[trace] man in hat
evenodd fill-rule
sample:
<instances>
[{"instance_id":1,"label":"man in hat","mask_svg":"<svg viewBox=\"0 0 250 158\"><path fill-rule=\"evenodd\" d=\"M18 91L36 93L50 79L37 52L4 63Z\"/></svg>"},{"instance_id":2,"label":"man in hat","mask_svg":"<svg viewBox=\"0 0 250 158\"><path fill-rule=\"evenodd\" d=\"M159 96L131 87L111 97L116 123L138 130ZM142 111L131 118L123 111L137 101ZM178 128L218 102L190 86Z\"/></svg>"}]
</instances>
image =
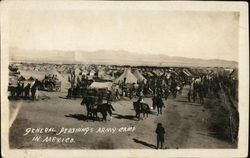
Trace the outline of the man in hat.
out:
<instances>
[{"instance_id":1,"label":"man in hat","mask_svg":"<svg viewBox=\"0 0 250 158\"><path fill-rule=\"evenodd\" d=\"M109 102L113 99L111 97L112 93L113 92L109 91L107 93L107 97L106 98L107 102Z\"/></svg>"},{"instance_id":2,"label":"man in hat","mask_svg":"<svg viewBox=\"0 0 250 158\"><path fill-rule=\"evenodd\" d=\"M136 100L140 103L143 103L143 100L142 96L139 96L138 100Z\"/></svg>"},{"instance_id":3,"label":"man in hat","mask_svg":"<svg viewBox=\"0 0 250 158\"><path fill-rule=\"evenodd\" d=\"M160 145L160 147L162 150L163 148L164 139L165 129L163 128L161 123L159 123L158 122L157 127L155 131L157 135L157 145L156 149L158 149L159 147L159 143Z\"/></svg>"}]
</instances>

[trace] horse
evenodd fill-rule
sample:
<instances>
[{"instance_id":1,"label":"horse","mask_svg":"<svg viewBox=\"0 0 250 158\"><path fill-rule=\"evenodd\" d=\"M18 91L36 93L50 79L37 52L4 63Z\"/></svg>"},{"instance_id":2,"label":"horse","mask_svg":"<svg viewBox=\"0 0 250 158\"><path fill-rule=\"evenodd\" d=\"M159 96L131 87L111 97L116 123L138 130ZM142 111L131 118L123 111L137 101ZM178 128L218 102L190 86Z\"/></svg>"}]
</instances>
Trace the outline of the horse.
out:
<instances>
[{"instance_id":1,"label":"horse","mask_svg":"<svg viewBox=\"0 0 250 158\"><path fill-rule=\"evenodd\" d=\"M18 99L21 93L21 85L22 84L18 83L16 89L14 90L16 90L15 94L16 92L16 96Z\"/></svg>"},{"instance_id":2,"label":"horse","mask_svg":"<svg viewBox=\"0 0 250 158\"><path fill-rule=\"evenodd\" d=\"M71 98L73 95L73 88L69 88L68 91L68 93L67 98Z\"/></svg>"},{"instance_id":3,"label":"horse","mask_svg":"<svg viewBox=\"0 0 250 158\"><path fill-rule=\"evenodd\" d=\"M11 94L11 98L14 99L20 99L18 98L22 96L23 88L23 83L21 86L21 83L18 83L17 86L9 86L8 88L8 92L9 90Z\"/></svg>"},{"instance_id":4,"label":"horse","mask_svg":"<svg viewBox=\"0 0 250 158\"><path fill-rule=\"evenodd\" d=\"M139 121L140 117L140 112L141 114L140 106L140 102L133 102L133 105L136 115L134 116L138 118Z\"/></svg>"},{"instance_id":5,"label":"horse","mask_svg":"<svg viewBox=\"0 0 250 158\"><path fill-rule=\"evenodd\" d=\"M83 99L81 103L81 105L84 105L85 103L87 112L87 117L94 117L94 115L97 115L96 109L95 104L96 106L97 99L93 97L87 96L89 97L83 97Z\"/></svg>"},{"instance_id":6,"label":"horse","mask_svg":"<svg viewBox=\"0 0 250 158\"><path fill-rule=\"evenodd\" d=\"M116 111L115 110L111 104L109 103L105 103L103 104L98 104L97 106L96 113L100 112L102 115L103 116L102 121L106 121L107 115L108 113L110 116L112 120L112 111Z\"/></svg>"},{"instance_id":7,"label":"horse","mask_svg":"<svg viewBox=\"0 0 250 158\"><path fill-rule=\"evenodd\" d=\"M84 105L85 103L87 112L87 117L98 118L98 115L96 114L101 113L102 115L102 121L106 121L107 115L108 114L112 117L112 111L116 111L115 110L111 104L107 103L101 104L97 104L97 99L94 97L84 97L81 103L81 105Z\"/></svg>"},{"instance_id":8,"label":"horse","mask_svg":"<svg viewBox=\"0 0 250 158\"><path fill-rule=\"evenodd\" d=\"M13 86L9 86L8 89L9 90L11 94L11 98L14 99L18 96L17 95L19 89L18 85L17 87Z\"/></svg>"},{"instance_id":9,"label":"horse","mask_svg":"<svg viewBox=\"0 0 250 158\"><path fill-rule=\"evenodd\" d=\"M22 97L22 95L24 86L23 82L22 84L20 83L19 82L15 90L16 92L15 91L16 95L17 98Z\"/></svg>"},{"instance_id":10,"label":"horse","mask_svg":"<svg viewBox=\"0 0 250 158\"><path fill-rule=\"evenodd\" d=\"M133 106L136 113L136 117L137 117L139 121L140 117L140 113L143 113L143 118L148 117L148 113L150 113L150 109L149 105L145 103L141 103L137 101L138 102L133 102Z\"/></svg>"}]
</instances>

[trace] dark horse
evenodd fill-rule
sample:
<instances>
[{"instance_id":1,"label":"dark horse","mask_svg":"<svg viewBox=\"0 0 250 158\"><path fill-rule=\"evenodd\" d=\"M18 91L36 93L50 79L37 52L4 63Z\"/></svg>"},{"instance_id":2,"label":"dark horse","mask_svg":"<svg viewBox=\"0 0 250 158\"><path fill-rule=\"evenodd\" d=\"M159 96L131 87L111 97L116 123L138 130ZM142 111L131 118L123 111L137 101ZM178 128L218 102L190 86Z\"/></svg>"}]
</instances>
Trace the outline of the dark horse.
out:
<instances>
[{"instance_id":1,"label":"dark horse","mask_svg":"<svg viewBox=\"0 0 250 158\"><path fill-rule=\"evenodd\" d=\"M11 93L11 98L14 99L19 99L20 95L21 96L23 89L23 85L20 84L22 83L17 83L17 86L10 86L8 87L8 91L12 92Z\"/></svg>"},{"instance_id":2,"label":"dark horse","mask_svg":"<svg viewBox=\"0 0 250 158\"><path fill-rule=\"evenodd\" d=\"M81 105L84 105L85 103L87 112L87 117L95 117L93 115L95 114L96 108L94 105L97 103L97 99L94 97L84 97L81 103Z\"/></svg>"},{"instance_id":3,"label":"dark horse","mask_svg":"<svg viewBox=\"0 0 250 158\"><path fill-rule=\"evenodd\" d=\"M156 106L157 108L157 110L158 114L156 115L161 114L162 114L162 107L165 107L163 101L161 97L157 96L156 96L151 100L153 100L153 104L154 110Z\"/></svg>"},{"instance_id":4,"label":"dark horse","mask_svg":"<svg viewBox=\"0 0 250 158\"><path fill-rule=\"evenodd\" d=\"M148 113L150 113L150 109L149 105L145 103L141 103L137 101L138 102L133 102L133 106L136 113L136 117L137 117L139 121L140 117L140 113L143 113L143 117L148 117Z\"/></svg>"},{"instance_id":5,"label":"dark horse","mask_svg":"<svg viewBox=\"0 0 250 158\"><path fill-rule=\"evenodd\" d=\"M87 112L87 117L98 118L97 114L99 111L102 115L103 116L102 121L106 121L106 120L108 113L111 117L112 119L112 111L114 111L115 110L111 104L107 103L101 104L97 104L97 98L93 97L84 97L81 103L81 105L84 105L85 103Z\"/></svg>"},{"instance_id":6,"label":"dark horse","mask_svg":"<svg viewBox=\"0 0 250 158\"><path fill-rule=\"evenodd\" d=\"M96 113L100 112L102 115L103 116L102 121L106 121L107 115L108 113L112 119L112 111L116 111L115 110L112 105L108 103L103 103L105 104L98 104L97 106Z\"/></svg>"}]
</instances>

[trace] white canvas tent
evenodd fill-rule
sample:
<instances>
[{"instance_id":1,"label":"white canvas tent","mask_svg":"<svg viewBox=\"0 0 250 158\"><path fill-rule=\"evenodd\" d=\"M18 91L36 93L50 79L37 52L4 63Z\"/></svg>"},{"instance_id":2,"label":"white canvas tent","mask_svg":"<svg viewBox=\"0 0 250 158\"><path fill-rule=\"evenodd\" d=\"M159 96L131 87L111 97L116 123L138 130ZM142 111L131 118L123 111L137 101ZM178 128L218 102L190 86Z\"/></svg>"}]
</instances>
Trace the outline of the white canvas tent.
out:
<instances>
[{"instance_id":1,"label":"white canvas tent","mask_svg":"<svg viewBox=\"0 0 250 158\"><path fill-rule=\"evenodd\" d=\"M185 68L182 72L186 75L190 77L193 75L186 69Z\"/></svg>"},{"instance_id":2,"label":"white canvas tent","mask_svg":"<svg viewBox=\"0 0 250 158\"><path fill-rule=\"evenodd\" d=\"M63 78L61 74L55 69L53 69L49 72L51 73L49 74L56 75L59 80L63 80Z\"/></svg>"},{"instance_id":3,"label":"white canvas tent","mask_svg":"<svg viewBox=\"0 0 250 158\"><path fill-rule=\"evenodd\" d=\"M155 75L160 76L161 76L165 73L159 70L155 70L153 71L152 71Z\"/></svg>"},{"instance_id":4,"label":"white canvas tent","mask_svg":"<svg viewBox=\"0 0 250 158\"><path fill-rule=\"evenodd\" d=\"M139 82L143 82L146 83L147 81L147 79L136 69L133 73L133 74L137 79Z\"/></svg>"},{"instance_id":5,"label":"white canvas tent","mask_svg":"<svg viewBox=\"0 0 250 158\"><path fill-rule=\"evenodd\" d=\"M90 76L94 76L95 75L95 71L93 70L91 70L89 74Z\"/></svg>"},{"instance_id":6,"label":"white canvas tent","mask_svg":"<svg viewBox=\"0 0 250 158\"><path fill-rule=\"evenodd\" d=\"M114 80L115 83L123 83L125 79L125 84L130 84L137 83L138 79L132 74L130 69L126 69L121 76Z\"/></svg>"},{"instance_id":7,"label":"white canvas tent","mask_svg":"<svg viewBox=\"0 0 250 158\"><path fill-rule=\"evenodd\" d=\"M101 70L99 70L98 73L98 78L103 78L105 75L105 71Z\"/></svg>"},{"instance_id":8,"label":"white canvas tent","mask_svg":"<svg viewBox=\"0 0 250 158\"><path fill-rule=\"evenodd\" d=\"M234 79L238 79L238 69L234 69L231 73L230 76L234 78Z\"/></svg>"},{"instance_id":9,"label":"white canvas tent","mask_svg":"<svg viewBox=\"0 0 250 158\"><path fill-rule=\"evenodd\" d=\"M44 77L45 73L43 73L35 71L21 71L21 74L24 78L29 79L31 76L36 79L40 80L44 79Z\"/></svg>"},{"instance_id":10,"label":"white canvas tent","mask_svg":"<svg viewBox=\"0 0 250 158\"><path fill-rule=\"evenodd\" d=\"M87 76L88 72L87 70L83 70L82 72L82 76L83 75Z\"/></svg>"},{"instance_id":11,"label":"white canvas tent","mask_svg":"<svg viewBox=\"0 0 250 158\"><path fill-rule=\"evenodd\" d=\"M167 79L170 79L171 75L171 73L167 72L165 75Z\"/></svg>"},{"instance_id":12,"label":"white canvas tent","mask_svg":"<svg viewBox=\"0 0 250 158\"><path fill-rule=\"evenodd\" d=\"M112 82L93 82L89 87L89 88L98 89L104 89L111 90L112 88Z\"/></svg>"},{"instance_id":13,"label":"white canvas tent","mask_svg":"<svg viewBox=\"0 0 250 158\"><path fill-rule=\"evenodd\" d=\"M81 72L82 71L78 68L76 68L75 71L75 75L77 75L78 76Z\"/></svg>"}]
</instances>

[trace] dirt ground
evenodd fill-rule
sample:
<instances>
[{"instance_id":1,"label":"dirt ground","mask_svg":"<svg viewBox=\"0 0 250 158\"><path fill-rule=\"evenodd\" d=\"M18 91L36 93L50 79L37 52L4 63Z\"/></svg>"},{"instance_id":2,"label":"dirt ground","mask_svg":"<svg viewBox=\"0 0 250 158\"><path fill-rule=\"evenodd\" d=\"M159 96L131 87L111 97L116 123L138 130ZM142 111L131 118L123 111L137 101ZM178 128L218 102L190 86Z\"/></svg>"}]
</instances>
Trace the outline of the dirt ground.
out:
<instances>
[{"instance_id":1,"label":"dirt ground","mask_svg":"<svg viewBox=\"0 0 250 158\"><path fill-rule=\"evenodd\" d=\"M10 139L10 148L51 149L124 149L155 149L156 141L156 137L155 130L157 123L162 123L166 131L165 138L164 147L168 149L189 148L235 148L236 145L219 139L215 137L209 132L208 125L208 120L209 112L200 103L187 103L187 92L185 88L182 94L178 95L176 99L169 97L169 99L164 101L166 106L163 110L163 114L158 116L155 109L148 118L139 121L134 117L135 115L132 104L136 99L130 100L127 98L123 98L119 101L111 103L115 109L113 117L111 121L103 122L88 120L86 116L86 107L80 105L81 99L65 99L66 92L48 92L40 91L40 97L39 101L24 100L10 101L10 120L14 120L10 128L9 141ZM85 134L81 132L70 133L57 135L61 128L89 128L93 128L93 132L89 132ZM46 133L30 133L25 135L27 128L54 128L54 131ZM60 140L68 138L73 142L52 142L45 137L58 137ZM96 133L99 127L108 129L112 128L117 131L111 132ZM151 106L153 101L150 97L143 100ZM123 127L133 127L128 131L124 131ZM38 141L32 140L35 136L41 137Z\"/></svg>"}]
</instances>

